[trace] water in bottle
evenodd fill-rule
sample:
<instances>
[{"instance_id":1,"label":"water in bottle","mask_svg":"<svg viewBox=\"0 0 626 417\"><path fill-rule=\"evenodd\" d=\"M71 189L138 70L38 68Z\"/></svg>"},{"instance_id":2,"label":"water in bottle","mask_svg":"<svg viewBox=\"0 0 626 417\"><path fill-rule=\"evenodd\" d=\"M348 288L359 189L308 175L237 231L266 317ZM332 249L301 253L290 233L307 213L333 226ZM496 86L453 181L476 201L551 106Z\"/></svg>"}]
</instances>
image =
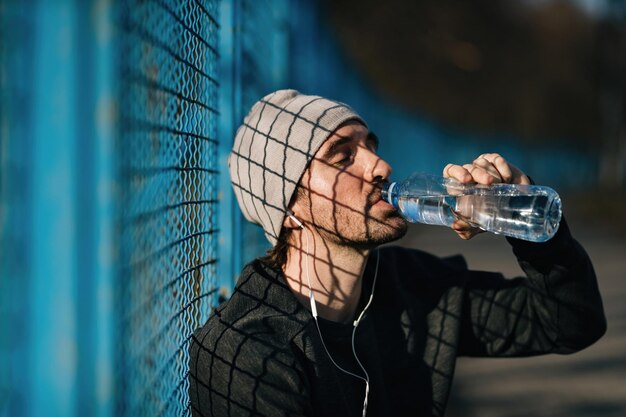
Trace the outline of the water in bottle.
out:
<instances>
[{"instance_id":1,"label":"water in bottle","mask_svg":"<svg viewBox=\"0 0 626 417\"><path fill-rule=\"evenodd\" d=\"M415 174L405 181L385 184L383 191L383 199L395 206L408 221L429 224L450 226L458 219L462 219L475 226L494 233L531 241L542 242L550 239L557 231L561 216L561 203L558 194L549 187L530 185L508 184L493 184L489 186L476 184L462 184L454 180L425 174Z\"/></svg>"}]
</instances>

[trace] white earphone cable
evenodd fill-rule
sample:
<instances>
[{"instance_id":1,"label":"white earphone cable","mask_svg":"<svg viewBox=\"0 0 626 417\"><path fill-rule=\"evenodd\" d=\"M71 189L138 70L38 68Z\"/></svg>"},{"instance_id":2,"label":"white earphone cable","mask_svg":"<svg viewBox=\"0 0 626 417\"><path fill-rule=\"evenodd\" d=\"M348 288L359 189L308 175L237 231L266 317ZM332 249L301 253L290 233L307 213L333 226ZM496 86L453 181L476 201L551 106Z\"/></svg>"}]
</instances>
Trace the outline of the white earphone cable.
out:
<instances>
[{"instance_id":1,"label":"white earphone cable","mask_svg":"<svg viewBox=\"0 0 626 417\"><path fill-rule=\"evenodd\" d=\"M301 228L305 231L306 243L305 259L306 267L306 277L309 290L309 296L311 307L311 312L313 317L323 346L330 360L338 369L347 374L364 381L366 385L365 390L365 397L363 407L363 417L365 417L368 403L369 391L369 376L365 368L359 359L355 347L355 334L359 323L372 302L377 278L380 256L377 250L377 256L374 279L373 278L372 290L368 302L357 318L353 323L353 328L351 342L353 355L359 366L364 373L365 377L356 374L346 370L336 363L329 351L324 341L317 317L316 303L310 280L309 269L309 237L310 231L307 229L298 221ZM289 215L296 220L292 215Z\"/></svg>"}]
</instances>

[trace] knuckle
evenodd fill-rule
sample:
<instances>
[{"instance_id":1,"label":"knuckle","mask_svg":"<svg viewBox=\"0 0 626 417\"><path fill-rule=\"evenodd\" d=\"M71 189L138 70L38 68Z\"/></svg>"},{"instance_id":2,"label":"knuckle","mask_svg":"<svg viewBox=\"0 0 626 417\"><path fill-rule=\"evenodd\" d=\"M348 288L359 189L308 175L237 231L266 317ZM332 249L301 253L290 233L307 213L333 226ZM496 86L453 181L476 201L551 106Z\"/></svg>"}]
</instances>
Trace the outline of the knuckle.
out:
<instances>
[{"instance_id":1,"label":"knuckle","mask_svg":"<svg viewBox=\"0 0 626 417\"><path fill-rule=\"evenodd\" d=\"M507 163L506 159L500 155L499 154L495 154L494 161L500 161L500 163Z\"/></svg>"}]
</instances>

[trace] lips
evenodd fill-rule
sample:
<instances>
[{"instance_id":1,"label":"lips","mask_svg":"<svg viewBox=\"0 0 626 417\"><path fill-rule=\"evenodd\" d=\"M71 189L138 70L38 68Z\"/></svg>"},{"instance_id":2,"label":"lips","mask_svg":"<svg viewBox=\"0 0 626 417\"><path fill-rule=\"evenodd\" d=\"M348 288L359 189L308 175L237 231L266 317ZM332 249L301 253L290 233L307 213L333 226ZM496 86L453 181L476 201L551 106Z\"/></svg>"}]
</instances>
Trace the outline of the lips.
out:
<instances>
[{"instance_id":1,"label":"lips","mask_svg":"<svg viewBox=\"0 0 626 417\"><path fill-rule=\"evenodd\" d=\"M379 205L384 205L388 208L390 208L394 210L396 210L396 208L394 207L382 198L382 187L377 186L374 190L368 197L367 203L367 207L368 209L374 206Z\"/></svg>"},{"instance_id":2,"label":"lips","mask_svg":"<svg viewBox=\"0 0 626 417\"><path fill-rule=\"evenodd\" d=\"M382 188L378 186L375 186L370 194L368 195L367 200L367 204L368 206L372 206L379 202L382 198Z\"/></svg>"}]
</instances>

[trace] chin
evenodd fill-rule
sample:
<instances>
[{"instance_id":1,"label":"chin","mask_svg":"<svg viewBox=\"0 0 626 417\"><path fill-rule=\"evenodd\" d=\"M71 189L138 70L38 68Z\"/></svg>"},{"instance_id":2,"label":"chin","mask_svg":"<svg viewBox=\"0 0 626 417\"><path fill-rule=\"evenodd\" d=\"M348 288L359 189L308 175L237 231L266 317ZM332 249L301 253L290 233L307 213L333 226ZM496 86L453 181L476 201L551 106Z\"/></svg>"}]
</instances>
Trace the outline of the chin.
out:
<instances>
[{"instance_id":1,"label":"chin","mask_svg":"<svg viewBox=\"0 0 626 417\"><path fill-rule=\"evenodd\" d=\"M391 233L388 234L388 239L385 243L397 240L405 236L407 232L408 228L408 224L405 219L399 218L398 220L391 229Z\"/></svg>"},{"instance_id":2,"label":"chin","mask_svg":"<svg viewBox=\"0 0 626 417\"><path fill-rule=\"evenodd\" d=\"M407 233L408 227L406 220L399 216L393 216L393 217L386 219L383 225L380 224L368 233L364 240L370 243L374 247L400 239Z\"/></svg>"},{"instance_id":3,"label":"chin","mask_svg":"<svg viewBox=\"0 0 626 417\"><path fill-rule=\"evenodd\" d=\"M383 244L391 242L400 239L407 233L408 225L405 219L399 215L396 211L381 214L376 217L370 217L366 222L355 222L354 219L346 218L345 221L336 222L337 226L343 226L340 231L338 228L328 228L324 234L327 239L336 241L342 245L357 247L363 249L372 249ZM335 233L329 233L330 230L335 230Z\"/></svg>"}]
</instances>

